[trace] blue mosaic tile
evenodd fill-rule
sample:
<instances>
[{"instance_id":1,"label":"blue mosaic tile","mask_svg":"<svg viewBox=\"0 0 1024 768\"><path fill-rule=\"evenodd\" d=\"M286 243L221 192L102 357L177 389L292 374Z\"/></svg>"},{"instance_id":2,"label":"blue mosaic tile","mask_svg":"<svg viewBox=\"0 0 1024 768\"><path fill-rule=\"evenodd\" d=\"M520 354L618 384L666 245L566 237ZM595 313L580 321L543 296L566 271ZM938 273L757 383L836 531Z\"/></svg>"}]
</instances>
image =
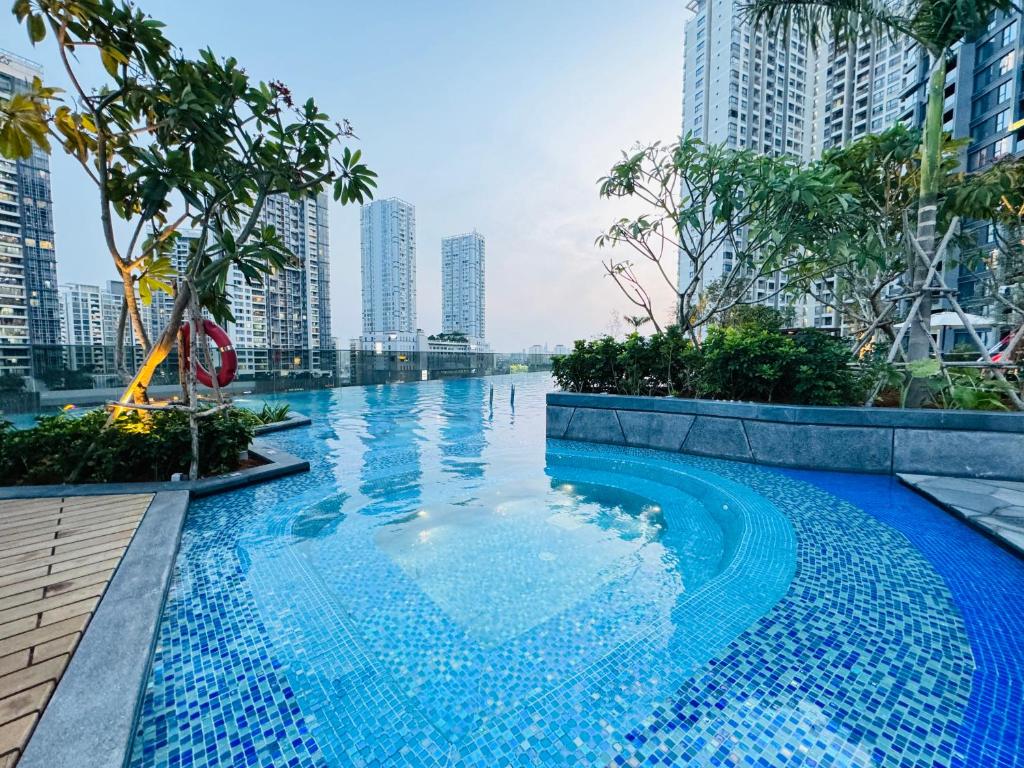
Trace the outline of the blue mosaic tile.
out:
<instances>
[{"instance_id":1,"label":"blue mosaic tile","mask_svg":"<svg viewBox=\"0 0 1024 768\"><path fill-rule=\"evenodd\" d=\"M544 376L517 377L517 412L507 408L507 377L293 394L287 400L314 419L314 426L268 436L279 448L311 459L312 472L197 502L190 510L133 748L131 766L738 766L1021 766L1024 567L994 545L885 478L786 472L657 452L544 440ZM498 387L494 412L486 408L490 383Z\"/></svg>"}]
</instances>

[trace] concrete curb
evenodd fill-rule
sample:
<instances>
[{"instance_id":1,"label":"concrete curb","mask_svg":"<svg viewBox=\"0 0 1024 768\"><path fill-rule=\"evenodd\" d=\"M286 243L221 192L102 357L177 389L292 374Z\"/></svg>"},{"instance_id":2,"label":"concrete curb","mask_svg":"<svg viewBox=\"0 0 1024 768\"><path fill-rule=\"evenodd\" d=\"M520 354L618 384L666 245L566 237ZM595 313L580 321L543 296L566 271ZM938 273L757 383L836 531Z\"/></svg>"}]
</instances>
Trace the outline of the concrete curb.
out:
<instances>
[{"instance_id":1,"label":"concrete curb","mask_svg":"<svg viewBox=\"0 0 1024 768\"><path fill-rule=\"evenodd\" d=\"M304 415L297 412L291 412L285 420L257 426L254 431L256 435L261 435L299 427L308 426L312 424L312 419Z\"/></svg>"},{"instance_id":2,"label":"concrete curb","mask_svg":"<svg viewBox=\"0 0 1024 768\"><path fill-rule=\"evenodd\" d=\"M189 501L189 492L182 490L160 492L154 497L31 738L19 765L23 768L122 768L127 761L143 687L148 677L159 624L167 594Z\"/></svg>"},{"instance_id":3,"label":"concrete curb","mask_svg":"<svg viewBox=\"0 0 1024 768\"><path fill-rule=\"evenodd\" d=\"M196 498L236 489L245 486L263 482L283 476L310 470L309 462L274 448L257 439L249 449L249 453L269 463L210 478L206 478L195 481L124 483L102 483L65 485L11 486L0 488L0 500L41 498L59 496L128 494L133 493L157 493L167 491L186 491Z\"/></svg>"}]
</instances>

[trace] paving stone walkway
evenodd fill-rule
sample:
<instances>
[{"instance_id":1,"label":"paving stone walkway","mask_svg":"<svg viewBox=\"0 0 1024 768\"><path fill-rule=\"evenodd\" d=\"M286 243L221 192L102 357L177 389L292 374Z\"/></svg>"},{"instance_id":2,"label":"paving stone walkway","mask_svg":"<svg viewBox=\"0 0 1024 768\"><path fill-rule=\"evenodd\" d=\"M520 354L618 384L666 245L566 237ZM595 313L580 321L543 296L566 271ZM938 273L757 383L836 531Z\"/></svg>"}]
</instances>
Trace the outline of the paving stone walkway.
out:
<instances>
[{"instance_id":1,"label":"paving stone walkway","mask_svg":"<svg viewBox=\"0 0 1024 768\"><path fill-rule=\"evenodd\" d=\"M12 768L18 760L51 696L152 498L151 493L113 496L63 497L0 502L0 768Z\"/></svg>"},{"instance_id":2,"label":"paving stone walkway","mask_svg":"<svg viewBox=\"0 0 1024 768\"><path fill-rule=\"evenodd\" d=\"M946 508L961 516L972 524L1000 539L1024 557L1024 482L989 480L910 474L899 474L900 479L919 492Z\"/></svg>"}]
</instances>

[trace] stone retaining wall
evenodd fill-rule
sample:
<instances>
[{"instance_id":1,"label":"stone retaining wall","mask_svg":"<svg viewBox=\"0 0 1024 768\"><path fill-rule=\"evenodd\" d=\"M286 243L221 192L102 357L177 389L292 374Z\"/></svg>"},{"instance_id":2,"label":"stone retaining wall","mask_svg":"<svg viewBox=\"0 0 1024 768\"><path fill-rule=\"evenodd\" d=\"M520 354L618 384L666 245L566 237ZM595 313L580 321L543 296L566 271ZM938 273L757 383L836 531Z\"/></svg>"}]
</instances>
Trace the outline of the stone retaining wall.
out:
<instances>
[{"instance_id":1,"label":"stone retaining wall","mask_svg":"<svg viewBox=\"0 0 1024 768\"><path fill-rule=\"evenodd\" d=\"M1024 414L843 407L816 407L607 395L560 393L547 394L547 437L652 448L786 467L856 472L937 474L1024 481Z\"/></svg>"}]
</instances>

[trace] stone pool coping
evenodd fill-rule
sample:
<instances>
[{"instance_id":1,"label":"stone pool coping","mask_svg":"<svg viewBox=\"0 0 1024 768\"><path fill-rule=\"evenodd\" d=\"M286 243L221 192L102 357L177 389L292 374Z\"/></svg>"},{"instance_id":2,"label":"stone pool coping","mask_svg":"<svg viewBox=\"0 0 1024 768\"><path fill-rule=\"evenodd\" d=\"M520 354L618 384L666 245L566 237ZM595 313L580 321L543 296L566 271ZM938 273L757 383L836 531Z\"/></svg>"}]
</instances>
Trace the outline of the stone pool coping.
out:
<instances>
[{"instance_id":1,"label":"stone pool coping","mask_svg":"<svg viewBox=\"0 0 1024 768\"><path fill-rule=\"evenodd\" d=\"M22 768L49 768L74 765L78 768L121 768L127 760L142 691L149 672L158 626L165 602L189 502L187 490L159 491L151 502L50 701L40 719L18 765Z\"/></svg>"},{"instance_id":2,"label":"stone pool coping","mask_svg":"<svg viewBox=\"0 0 1024 768\"><path fill-rule=\"evenodd\" d=\"M281 421L258 425L254 431L256 435L260 435L304 426L308 426L312 424L312 419L300 413L292 411Z\"/></svg>"},{"instance_id":3,"label":"stone pool coping","mask_svg":"<svg viewBox=\"0 0 1024 768\"><path fill-rule=\"evenodd\" d=\"M800 406L668 398L556 392L547 394L547 437L649 448L791 468L887 474L930 474L1024 481L1024 413L992 413L876 408Z\"/></svg>"},{"instance_id":4,"label":"stone pool coping","mask_svg":"<svg viewBox=\"0 0 1024 768\"><path fill-rule=\"evenodd\" d=\"M959 478L931 475L901 474L897 477L904 484L948 512L960 518L1017 556L1024 558L1024 483L1007 481Z\"/></svg>"}]
</instances>

